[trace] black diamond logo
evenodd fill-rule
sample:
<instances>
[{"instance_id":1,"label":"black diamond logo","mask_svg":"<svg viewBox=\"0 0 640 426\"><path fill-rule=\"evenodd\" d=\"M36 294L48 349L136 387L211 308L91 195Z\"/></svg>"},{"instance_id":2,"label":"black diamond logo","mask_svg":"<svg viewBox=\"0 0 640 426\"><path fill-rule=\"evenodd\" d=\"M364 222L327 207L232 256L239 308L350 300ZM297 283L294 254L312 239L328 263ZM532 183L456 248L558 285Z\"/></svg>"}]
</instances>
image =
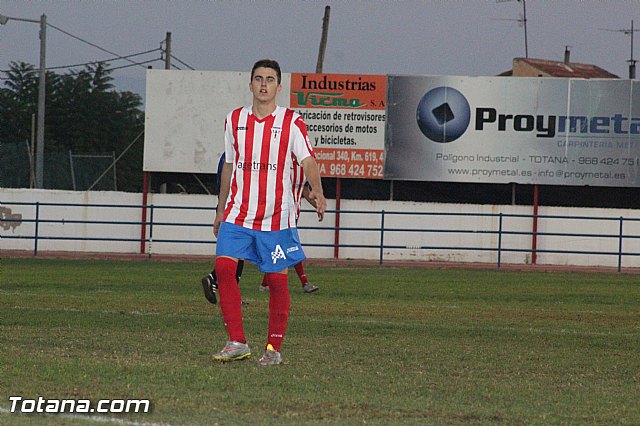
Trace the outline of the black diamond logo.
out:
<instances>
[{"instance_id":1,"label":"black diamond logo","mask_svg":"<svg viewBox=\"0 0 640 426\"><path fill-rule=\"evenodd\" d=\"M448 103L443 103L443 104L433 109L432 112L435 118L439 125L442 125L454 119L455 117Z\"/></svg>"}]
</instances>

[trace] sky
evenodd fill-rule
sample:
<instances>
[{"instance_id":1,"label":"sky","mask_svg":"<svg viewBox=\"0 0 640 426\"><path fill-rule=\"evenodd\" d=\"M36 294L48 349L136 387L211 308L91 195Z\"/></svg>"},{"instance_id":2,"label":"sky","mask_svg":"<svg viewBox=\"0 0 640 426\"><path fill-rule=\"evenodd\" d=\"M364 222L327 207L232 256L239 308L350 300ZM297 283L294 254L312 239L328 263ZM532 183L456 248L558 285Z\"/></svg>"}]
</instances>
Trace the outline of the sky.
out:
<instances>
[{"instance_id":1,"label":"sky","mask_svg":"<svg viewBox=\"0 0 640 426\"><path fill-rule=\"evenodd\" d=\"M492 76L511 69L513 57L525 57L525 30L522 24L523 2L515 0L322 0L208 0L0 0L0 14L11 17L38 20L43 13L47 16L46 68L81 64L94 61L108 61L113 68L131 65L129 61L113 57L132 55L160 48L167 33L171 32L172 68L220 71L248 71L256 60L266 58L278 59L284 72L315 72L317 63L325 6L331 6L327 43L323 66L324 73L368 74ZM628 78L628 61L631 56L631 36L621 31L640 27L640 0L525 0L528 57L562 61L566 45L571 50L571 61L594 64L624 78ZM10 20L0 27L0 71L7 70L11 61L31 63L38 68L40 46L37 23ZM158 49L150 53L131 57L132 61L153 62L113 70L112 74L117 90L136 92L144 98L146 66L163 69L165 64ZM640 46L640 32L636 31L634 45ZM640 55L640 49L634 49L634 60ZM63 67L56 73L67 73Z\"/></svg>"}]
</instances>

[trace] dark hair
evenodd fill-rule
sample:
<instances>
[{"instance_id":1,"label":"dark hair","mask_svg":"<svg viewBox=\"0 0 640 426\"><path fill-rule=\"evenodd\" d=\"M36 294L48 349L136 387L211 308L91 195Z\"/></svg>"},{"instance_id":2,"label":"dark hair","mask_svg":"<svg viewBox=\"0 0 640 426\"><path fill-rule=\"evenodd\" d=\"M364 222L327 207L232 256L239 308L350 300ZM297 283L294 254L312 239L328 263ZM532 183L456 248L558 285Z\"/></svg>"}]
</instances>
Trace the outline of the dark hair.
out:
<instances>
[{"instance_id":1,"label":"dark hair","mask_svg":"<svg viewBox=\"0 0 640 426\"><path fill-rule=\"evenodd\" d=\"M253 66L251 73L251 80L253 80L254 74L256 69L262 67L266 68L270 68L276 71L278 84L282 83L281 82L281 70L279 65L277 61L269 59L263 59L256 62Z\"/></svg>"}]
</instances>

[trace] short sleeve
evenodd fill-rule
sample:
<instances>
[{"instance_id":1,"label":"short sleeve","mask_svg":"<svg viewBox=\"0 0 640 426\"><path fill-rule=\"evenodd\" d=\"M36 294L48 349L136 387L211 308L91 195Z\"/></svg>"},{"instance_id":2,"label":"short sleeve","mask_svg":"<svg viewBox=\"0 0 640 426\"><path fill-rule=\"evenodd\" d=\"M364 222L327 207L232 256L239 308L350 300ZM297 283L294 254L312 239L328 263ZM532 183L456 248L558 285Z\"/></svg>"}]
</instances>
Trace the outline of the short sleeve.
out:
<instances>
[{"instance_id":1,"label":"short sleeve","mask_svg":"<svg viewBox=\"0 0 640 426\"><path fill-rule=\"evenodd\" d=\"M293 137L292 150L298 162L301 163L306 158L310 156L315 157L310 143L306 125L302 117L298 116L294 122L293 129Z\"/></svg>"}]
</instances>

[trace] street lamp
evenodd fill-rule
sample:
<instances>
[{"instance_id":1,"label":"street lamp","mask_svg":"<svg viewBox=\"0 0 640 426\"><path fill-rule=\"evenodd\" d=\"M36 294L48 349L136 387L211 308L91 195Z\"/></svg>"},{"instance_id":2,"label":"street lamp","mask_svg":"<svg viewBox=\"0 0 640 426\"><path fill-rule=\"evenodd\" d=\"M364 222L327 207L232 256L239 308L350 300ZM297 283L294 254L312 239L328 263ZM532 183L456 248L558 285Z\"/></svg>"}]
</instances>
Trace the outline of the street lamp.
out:
<instances>
[{"instance_id":1,"label":"street lamp","mask_svg":"<svg viewBox=\"0 0 640 426\"><path fill-rule=\"evenodd\" d=\"M4 25L10 20L35 23L40 23L40 53L39 76L37 116L36 160L35 165L35 170L36 180L35 184L36 188L43 188L44 147L45 115L45 93L46 53L46 16L44 13L39 20L11 17L0 15L0 24Z\"/></svg>"}]
</instances>

